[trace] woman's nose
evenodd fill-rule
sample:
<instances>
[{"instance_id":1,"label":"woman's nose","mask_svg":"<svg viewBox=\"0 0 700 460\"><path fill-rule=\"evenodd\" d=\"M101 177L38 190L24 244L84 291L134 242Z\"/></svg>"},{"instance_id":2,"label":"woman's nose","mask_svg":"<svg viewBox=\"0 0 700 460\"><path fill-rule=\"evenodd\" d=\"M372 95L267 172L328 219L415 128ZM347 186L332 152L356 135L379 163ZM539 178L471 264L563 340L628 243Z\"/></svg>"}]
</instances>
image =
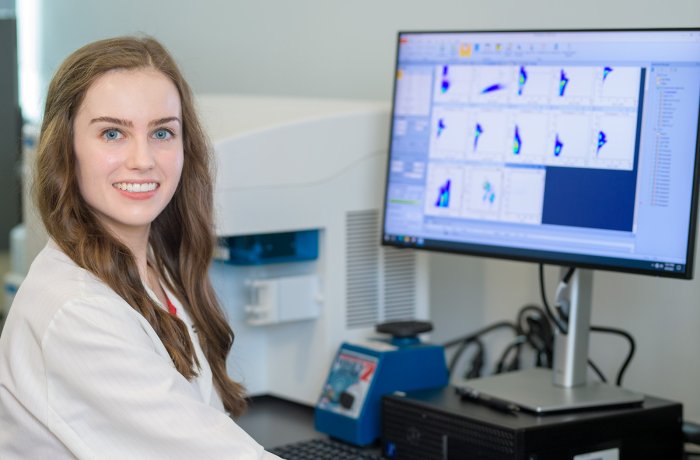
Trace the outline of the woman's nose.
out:
<instances>
[{"instance_id":1,"label":"woman's nose","mask_svg":"<svg viewBox=\"0 0 700 460\"><path fill-rule=\"evenodd\" d=\"M131 169L147 170L154 167L155 163L152 147L148 141L149 139L135 138L128 153L127 162L127 167Z\"/></svg>"}]
</instances>

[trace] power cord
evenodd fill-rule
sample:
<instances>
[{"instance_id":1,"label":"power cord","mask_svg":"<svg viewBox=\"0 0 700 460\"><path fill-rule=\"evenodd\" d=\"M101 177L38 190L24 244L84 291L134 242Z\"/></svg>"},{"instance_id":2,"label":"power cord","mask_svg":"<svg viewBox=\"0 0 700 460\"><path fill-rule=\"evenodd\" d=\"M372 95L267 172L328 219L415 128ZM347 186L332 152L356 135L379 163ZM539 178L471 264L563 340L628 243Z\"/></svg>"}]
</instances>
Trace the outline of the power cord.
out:
<instances>
[{"instance_id":1,"label":"power cord","mask_svg":"<svg viewBox=\"0 0 700 460\"><path fill-rule=\"evenodd\" d=\"M551 368L553 363L553 332L551 324L541 307L534 305L526 305L519 310L517 317L517 326L526 339L527 343L536 351L536 357L535 366L542 367Z\"/></svg>"},{"instance_id":2,"label":"power cord","mask_svg":"<svg viewBox=\"0 0 700 460\"><path fill-rule=\"evenodd\" d=\"M493 331L506 328L512 330L515 336L503 352L495 365L494 374L516 370L520 368L522 348L528 344L536 353L535 366L551 368L552 356L553 332L550 324L541 308L535 305L526 305L519 310L516 324L506 321L501 321L485 327L469 334L449 341L442 345L446 348L458 347L450 359L448 367L449 375L454 375L456 367L465 351L470 345L474 345L476 349L464 377L468 379L481 377L481 373L485 360L485 349L481 337Z\"/></svg>"},{"instance_id":3,"label":"power cord","mask_svg":"<svg viewBox=\"0 0 700 460\"><path fill-rule=\"evenodd\" d=\"M541 299L550 320L557 328L559 332L566 335L568 332L568 316L564 316L563 308L558 306L557 310L559 314L558 316L554 314L547 299L544 277L544 265L540 263L539 266L539 279ZM557 297L566 287L575 270L573 267L570 267L563 279L561 280L557 290ZM589 358L588 363L589 367L593 370L602 382L607 383L607 379L598 366Z\"/></svg>"},{"instance_id":4,"label":"power cord","mask_svg":"<svg viewBox=\"0 0 700 460\"><path fill-rule=\"evenodd\" d=\"M485 350L481 337L495 330L506 328L513 330L515 336L503 351L495 365L494 373L506 372L519 369L521 364L521 353L525 344L535 351L535 367L553 368L554 327L563 334L568 333L568 307L560 299L555 306L556 314L547 300L543 264L539 264L539 280L541 297L544 308L531 304L523 306L518 312L515 325L508 321L497 322L464 336L448 341L442 345L446 348L458 347L451 359L448 370L451 377L465 350L471 346L476 348L464 377L468 379L480 377L485 360ZM621 329L601 326L591 326L590 331L620 335L629 342L628 354L617 374L616 385L621 386L626 371L634 355L636 347L634 339L631 334ZM575 272L575 268L571 266L557 286L557 298L561 299L562 295ZM602 382L607 383L607 378L596 364L589 357L588 364Z\"/></svg>"},{"instance_id":5,"label":"power cord","mask_svg":"<svg viewBox=\"0 0 700 460\"><path fill-rule=\"evenodd\" d=\"M520 369L520 355L522 350L522 346L526 343L527 338L523 335L519 335L505 348L501 356L497 362L495 371L493 372L496 374L515 371ZM509 355L512 355L510 362L507 362Z\"/></svg>"},{"instance_id":6,"label":"power cord","mask_svg":"<svg viewBox=\"0 0 700 460\"><path fill-rule=\"evenodd\" d=\"M465 378L476 378L481 377L481 370L485 361L484 357L485 353L483 343L479 338L495 330L507 328L515 332L516 336L519 335L518 327L509 321L501 321L490 325L464 336L449 341L443 344L444 348L446 349L458 346L450 361L448 368L449 375L452 376L457 364L468 345L473 344L477 345L477 351L472 359L470 368L467 372L468 377L465 374Z\"/></svg>"}]
</instances>

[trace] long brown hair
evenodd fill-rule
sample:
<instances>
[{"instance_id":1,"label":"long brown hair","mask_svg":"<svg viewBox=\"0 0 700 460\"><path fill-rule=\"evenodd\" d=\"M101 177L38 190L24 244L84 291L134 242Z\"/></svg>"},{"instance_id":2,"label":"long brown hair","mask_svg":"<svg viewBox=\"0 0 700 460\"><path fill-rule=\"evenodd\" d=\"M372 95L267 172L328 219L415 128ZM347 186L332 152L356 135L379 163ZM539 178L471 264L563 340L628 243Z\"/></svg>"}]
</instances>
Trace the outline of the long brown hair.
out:
<instances>
[{"instance_id":1,"label":"long brown hair","mask_svg":"<svg viewBox=\"0 0 700 460\"><path fill-rule=\"evenodd\" d=\"M185 325L182 321L160 308L148 294L141 280L132 252L102 225L93 210L81 196L76 179L75 156L73 146L73 122L87 90L99 76L113 69L129 69L152 68L161 72L171 79L177 88L181 99L184 161L180 183L171 201L151 225L149 241L157 270L168 275L164 280L188 311L198 331L199 340L213 373L215 386L219 391L226 409L235 416L240 415L245 409L244 388L229 378L226 371L226 358L233 343L234 335L219 305L208 277L208 270L214 247L212 202L213 198L210 164L211 148L197 117L190 88L166 49L153 38L121 37L94 42L77 50L65 60L56 73L49 86L38 148L34 187L35 200L47 232L66 254L79 266L93 273L147 319L162 341L178 371L189 380L197 375L198 362Z\"/></svg>"}]
</instances>

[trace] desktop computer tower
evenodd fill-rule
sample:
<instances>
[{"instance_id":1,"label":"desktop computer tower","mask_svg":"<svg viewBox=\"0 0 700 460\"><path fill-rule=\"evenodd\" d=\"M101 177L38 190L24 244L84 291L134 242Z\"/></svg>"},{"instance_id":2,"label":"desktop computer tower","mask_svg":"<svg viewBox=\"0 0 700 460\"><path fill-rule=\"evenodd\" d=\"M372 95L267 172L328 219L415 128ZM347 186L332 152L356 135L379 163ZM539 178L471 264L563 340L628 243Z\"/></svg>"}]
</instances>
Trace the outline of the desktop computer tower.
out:
<instances>
[{"instance_id":1,"label":"desktop computer tower","mask_svg":"<svg viewBox=\"0 0 700 460\"><path fill-rule=\"evenodd\" d=\"M521 412L508 413L469 401L463 401L452 386L441 389L401 393L384 397L382 405L382 449L385 457L400 460L610 460L681 459L683 450L682 433L682 404L646 396L642 406L544 415Z\"/></svg>"}]
</instances>

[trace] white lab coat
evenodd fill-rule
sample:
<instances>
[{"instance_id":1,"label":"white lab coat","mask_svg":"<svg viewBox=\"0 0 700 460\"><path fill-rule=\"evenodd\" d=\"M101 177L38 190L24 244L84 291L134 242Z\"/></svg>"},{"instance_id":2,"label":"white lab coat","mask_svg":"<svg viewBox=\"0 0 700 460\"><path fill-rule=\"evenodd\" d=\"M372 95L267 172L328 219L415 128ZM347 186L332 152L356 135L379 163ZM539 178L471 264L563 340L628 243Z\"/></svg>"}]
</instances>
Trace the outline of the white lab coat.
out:
<instances>
[{"instance_id":1,"label":"white lab coat","mask_svg":"<svg viewBox=\"0 0 700 460\"><path fill-rule=\"evenodd\" d=\"M187 324L201 367L198 377L189 382L176 370L163 344L149 323L110 288L87 271L79 267L50 241L35 260L13 303L0 339L0 459L57 459L77 457L83 459L274 459L279 458L266 452L225 413L221 400L212 383L212 373L199 345L189 317L172 293L167 294L177 308L178 316Z\"/></svg>"}]
</instances>

